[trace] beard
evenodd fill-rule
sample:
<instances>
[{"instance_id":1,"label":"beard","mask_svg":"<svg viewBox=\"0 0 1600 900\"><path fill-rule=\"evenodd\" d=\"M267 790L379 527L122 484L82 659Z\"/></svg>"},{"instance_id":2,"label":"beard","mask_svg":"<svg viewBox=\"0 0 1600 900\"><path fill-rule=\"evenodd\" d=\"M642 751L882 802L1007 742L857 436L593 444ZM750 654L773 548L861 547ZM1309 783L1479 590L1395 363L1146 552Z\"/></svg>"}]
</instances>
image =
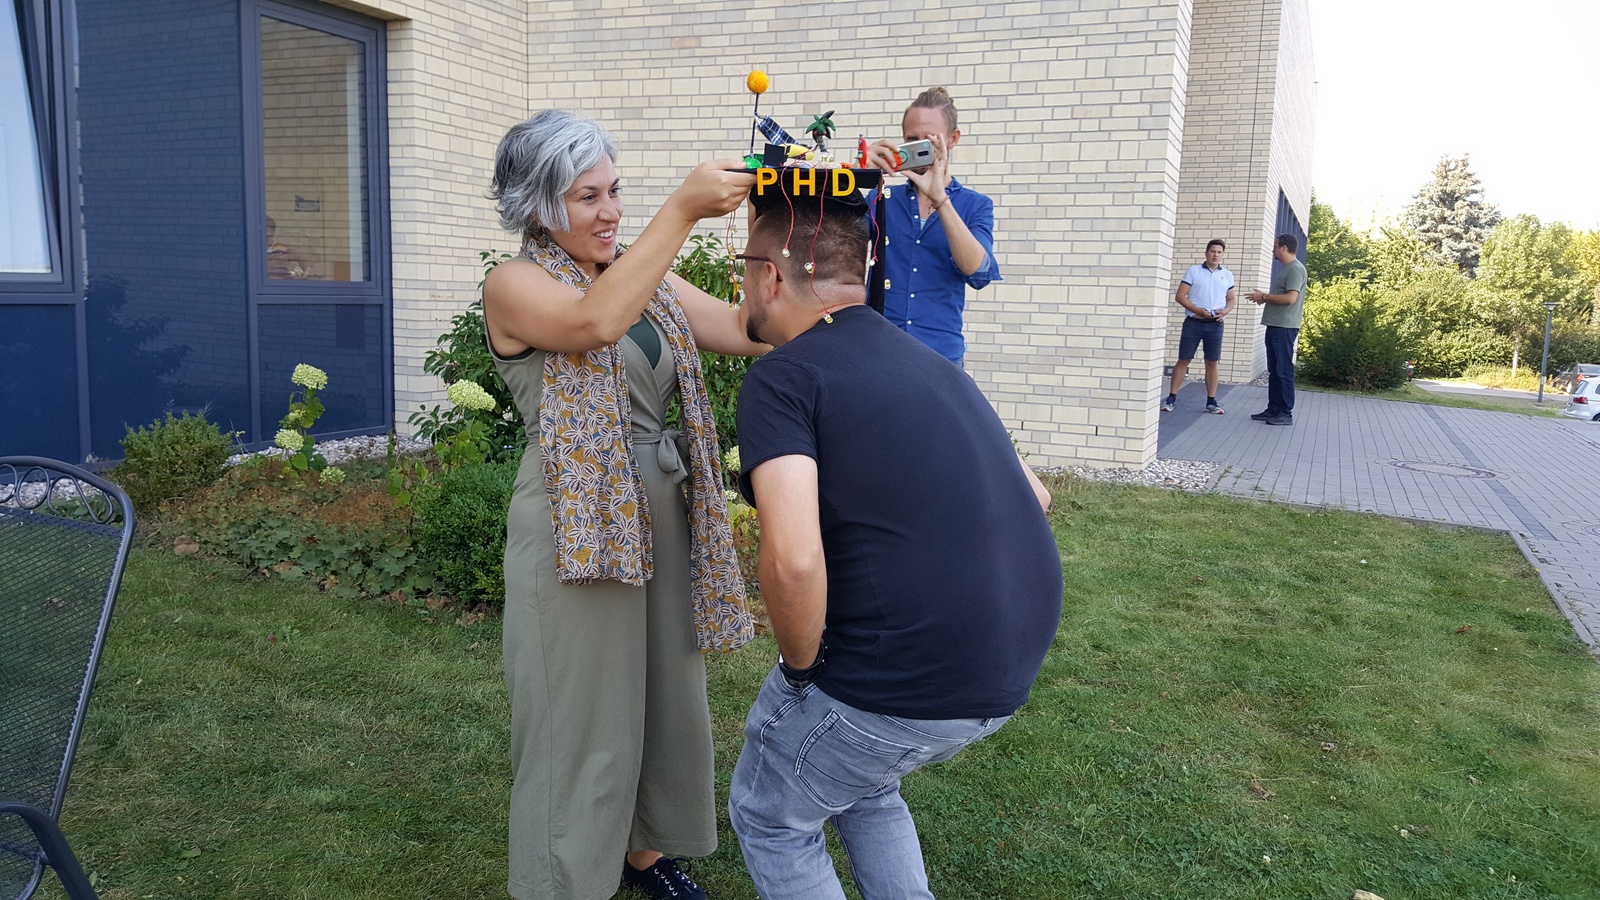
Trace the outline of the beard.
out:
<instances>
[{"instance_id":1,"label":"beard","mask_svg":"<svg viewBox=\"0 0 1600 900\"><path fill-rule=\"evenodd\" d=\"M766 318L764 313L757 315L761 305L746 292L745 299L746 307L745 334L752 343L767 343L759 334L760 329L766 324Z\"/></svg>"}]
</instances>

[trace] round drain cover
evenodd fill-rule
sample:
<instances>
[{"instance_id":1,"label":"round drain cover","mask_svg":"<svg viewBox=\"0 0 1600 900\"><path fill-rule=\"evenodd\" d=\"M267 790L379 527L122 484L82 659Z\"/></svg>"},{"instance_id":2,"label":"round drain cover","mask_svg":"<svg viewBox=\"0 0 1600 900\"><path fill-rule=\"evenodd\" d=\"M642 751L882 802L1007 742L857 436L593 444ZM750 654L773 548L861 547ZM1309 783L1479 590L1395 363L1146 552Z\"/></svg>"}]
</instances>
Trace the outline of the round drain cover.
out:
<instances>
[{"instance_id":1,"label":"round drain cover","mask_svg":"<svg viewBox=\"0 0 1600 900\"><path fill-rule=\"evenodd\" d=\"M1397 468L1421 473L1461 478L1496 478L1498 474L1491 471L1474 467L1456 464L1408 460L1393 460L1390 464Z\"/></svg>"}]
</instances>

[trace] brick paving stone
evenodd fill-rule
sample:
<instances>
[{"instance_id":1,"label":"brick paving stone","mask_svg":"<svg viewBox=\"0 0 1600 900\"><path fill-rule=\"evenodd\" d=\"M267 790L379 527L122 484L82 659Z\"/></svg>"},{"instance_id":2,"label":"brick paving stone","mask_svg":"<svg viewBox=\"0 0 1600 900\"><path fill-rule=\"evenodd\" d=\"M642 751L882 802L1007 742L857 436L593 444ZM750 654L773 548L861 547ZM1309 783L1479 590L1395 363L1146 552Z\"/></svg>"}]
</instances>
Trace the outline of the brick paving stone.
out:
<instances>
[{"instance_id":1,"label":"brick paving stone","mask_svg":"<svg viewBox=\"0 0 1600 900\"><path fill-rule=\"evenodd\" d=\"M1164 458L1212 461L1223 465L1215 487L1220 493L1297 504L1340 508L1510 532L1581 639L1600 655L1600 576L1592 563L1600 554L1600 456L1600 424L1307 391L1298 392L1293 427L1267 426L1248 417L1266 406L1266 388L1252 385L1222 386L1217 396L1230 413L1220 416L1178 412L1205 402L1203 388L1191 383L1179 394L1179 411L1163 414L1157 452Z\"/></svg>"}]
</instances>

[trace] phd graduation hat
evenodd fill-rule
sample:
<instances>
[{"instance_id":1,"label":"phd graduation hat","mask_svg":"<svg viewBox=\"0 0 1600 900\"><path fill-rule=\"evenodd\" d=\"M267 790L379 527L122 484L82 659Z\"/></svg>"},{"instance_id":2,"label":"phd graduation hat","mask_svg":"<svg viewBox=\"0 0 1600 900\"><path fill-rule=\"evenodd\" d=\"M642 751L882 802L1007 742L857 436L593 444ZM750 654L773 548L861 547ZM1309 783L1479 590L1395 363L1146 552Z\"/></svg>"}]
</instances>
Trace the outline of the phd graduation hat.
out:
<instances>
[{"instance_id":1,"label":"phd graduation hat","mask_svg":"<svg viewBox=\"0 0 1600 900\"><path fill-rule=\"evenodd\" d=\"M869 256L873 270L868 277L868 305L881 313L883 308L883 253L886 204L878 202L870 206L864 193L881 187L884 172L874 168L792 166L764 166L753 170L757 180L748 197L758 218L773 213L789 212L803 206L819 211L823 219L834 216L871 218L872 245Z\"/></svg>"}]
</instances>

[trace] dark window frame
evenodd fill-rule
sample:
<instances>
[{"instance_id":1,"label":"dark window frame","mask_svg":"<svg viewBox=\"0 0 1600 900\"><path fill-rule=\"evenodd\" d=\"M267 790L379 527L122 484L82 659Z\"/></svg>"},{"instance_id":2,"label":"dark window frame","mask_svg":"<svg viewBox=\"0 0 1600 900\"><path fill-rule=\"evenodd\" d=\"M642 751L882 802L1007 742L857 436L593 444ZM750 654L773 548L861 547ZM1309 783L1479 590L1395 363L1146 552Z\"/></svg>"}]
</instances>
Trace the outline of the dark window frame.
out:
<instances>
[{"instance_id":1,"label":"dark window frame","mask_svg":"<svg viewBox=\"0 0 1600 900\"><path fill-rule=\"evenodd\" d=\"M75 12L69 0L0 0L19 3L23 14L18 23L22 38L25 74L33 104L33 116L40 153L41 179L44 183L45 211L51 271L47 273L0 273L0 304L71 304L79 302L82 284L80 205L76 201L76 160L72 150L71 125L78 120L74 94L67 89L75 66L69 62L69 54L76 45Z\"/></svg>"},{"instance_id":2,"label":"dark window frame","mask_svg":"<svg viewBox=\"0 0 1600 900\"><path fill-rule=\"evenodd\" d=\"M251 419L257 430L248 446L264 446L277 425L262 420L260 380L261 366L259 311L262 306L341 305L371 305L380 306L382 384L387 408L393 412L395 391L392 283L392 250L390 242L389 157L387 109L387 31L385 22L322 4L289 0L243 0L240 5L246 199L247 283ZM266 205L260 19L264 16L355 41L363 48L365 92L368 241L368 278L363 281L291 281L268 279L264 249ZM390 429L392 424L321 434L326 439L381 433Z\"/></svg>"}]
</instances>

